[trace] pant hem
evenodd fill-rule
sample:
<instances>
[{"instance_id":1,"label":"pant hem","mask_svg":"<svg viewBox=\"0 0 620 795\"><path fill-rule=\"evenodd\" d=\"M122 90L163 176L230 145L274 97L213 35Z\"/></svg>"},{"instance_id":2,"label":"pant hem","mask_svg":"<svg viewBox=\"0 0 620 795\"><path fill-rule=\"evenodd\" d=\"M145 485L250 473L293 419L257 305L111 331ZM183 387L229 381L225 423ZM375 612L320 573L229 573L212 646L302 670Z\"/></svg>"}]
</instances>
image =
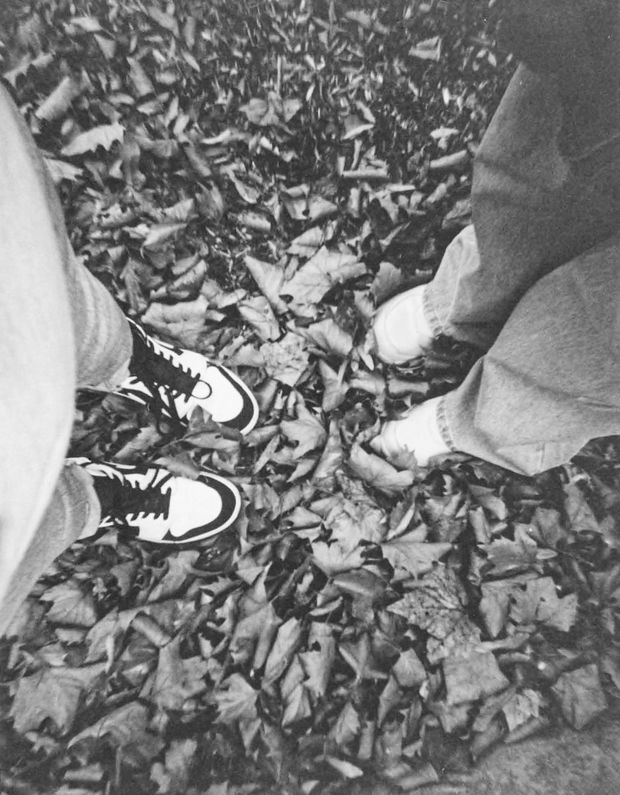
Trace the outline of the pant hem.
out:
<instances>
[{"instance_id":1,"label":"pant hem","mask_svg":"<svg viewBox=\"0 0 620 795\"><path fill-rule=\"evenodd\" d=\"M444 327L438 313L433 305L431 295L431 288L432 282L425 285L422 295L422 307L425 318L431 330L433 337L438 337L444 334Z\"/></svg>"},{"instance_id":2,"label":"pant hem","mask_svg":"<svg viewBox=\"0 0 620 795\"><path fill-rule=\"evenodd\" d=\"M442 439L451 452L457 452L458 450L453 440L448 421L446 403L446 395L442 395L439 400L437 407L437 425Z\"/></svg>"}]
</instances>

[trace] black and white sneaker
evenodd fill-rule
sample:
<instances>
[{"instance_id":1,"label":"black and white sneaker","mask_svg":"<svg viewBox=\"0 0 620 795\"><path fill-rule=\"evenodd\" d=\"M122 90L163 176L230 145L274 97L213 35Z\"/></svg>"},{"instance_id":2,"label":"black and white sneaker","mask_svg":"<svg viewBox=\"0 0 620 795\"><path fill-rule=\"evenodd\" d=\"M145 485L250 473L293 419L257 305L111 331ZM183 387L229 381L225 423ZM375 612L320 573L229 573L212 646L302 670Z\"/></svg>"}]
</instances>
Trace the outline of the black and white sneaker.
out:
<instances>
[{"instance_id":1,"label":"black and white sneaker","mask_svg":"<svg viewBox=\"0 0 620 795\"><path fill-rule=\"evenodd\" d=\"M70 459L70 461L81 466L92 476L95 489L101 504L101 521L97 532L114 526L141 540L161 544L182 544L199 541L222 532L234 522L240 512L241 500L238 490L232 483L212 473L202 473L197 480L176 476L162 468L154 466L131 466L112 463L97 463L84 458Z\"/></svg>"},{"instance_id":2,"label":"black and white sneaker","mask_svg":"<svg viewBox=\"0 0 620 795\"><path fill-rule=\"evenodd\" d=\"M130 375L115 393L147 406L168 420L185 425L194 409L200 405L217 423L247 434L254 426L258 418L258 407L254 396L241 380L227 368L212 362L200 354L156 340L134 322L129 320L133 341L133 351L129 366Z\"/></svg>"}]
</instances>

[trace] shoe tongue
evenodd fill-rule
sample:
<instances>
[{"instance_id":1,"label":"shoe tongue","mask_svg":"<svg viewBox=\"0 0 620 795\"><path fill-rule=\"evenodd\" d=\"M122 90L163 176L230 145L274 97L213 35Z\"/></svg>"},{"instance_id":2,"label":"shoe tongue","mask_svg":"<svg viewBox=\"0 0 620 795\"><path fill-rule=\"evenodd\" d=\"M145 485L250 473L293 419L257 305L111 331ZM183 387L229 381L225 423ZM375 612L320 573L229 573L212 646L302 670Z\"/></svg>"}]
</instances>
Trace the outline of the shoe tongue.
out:
<instances>
[{"instance_id":1,"label":"shoe tongue","mask_svg":"<svg viewBox=\"0 0 620 795\"><path fill-rule=\"evenodd\" d=\"M111 476L98 476L93 478L95 490L100 501L102 518L111 517L122 519L138 513L167 515L170 501L170 490L162 487L173 476L169 473L154 483L154 478L147 478L144 474L144 482L137 482L121 473L121 479Z\"/></svg>"},{"instance_id":2,"label":"shoe tongue","mask_svg":"<svg viewBox=\"0 0 620 795\"><path fill-rule=\"evenodd\" d=\"M101 515L102 519L115 514L115 506L119 503L119 498L123 485L123 481L114 477L109 476L102 474L93 475L93 483L101 508Z\"/></svg>"},{"instance_id":3,"label":"shoe tongue","mask_svg":"<svg viewBox=\"0 0 620 795\"><path fill-rule=\"evenodd\" d=\"M129 367L130 373L148 386L155 386L163 385L189 396L199 379L199 375L195 375L183 369L181 365L174 362L169 358L175 355L173 351L169 351L165 348L161 348L153 341L152 345L149 336L132 327L134 347Z\"/></svg>"}]
</instances>

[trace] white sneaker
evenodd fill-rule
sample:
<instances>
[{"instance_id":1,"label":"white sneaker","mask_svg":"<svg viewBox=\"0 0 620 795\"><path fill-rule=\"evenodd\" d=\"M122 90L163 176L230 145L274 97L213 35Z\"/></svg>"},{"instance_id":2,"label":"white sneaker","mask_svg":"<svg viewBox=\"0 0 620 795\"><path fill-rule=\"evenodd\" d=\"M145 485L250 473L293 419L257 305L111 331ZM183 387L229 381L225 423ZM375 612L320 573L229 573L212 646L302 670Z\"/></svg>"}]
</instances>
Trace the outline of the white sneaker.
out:
<instances>
[{"instance_id":1,"label":"white sneaker","mask_svg":"<svg viewBox=\"0 0 620 795\"><path fill-rule=\"evenodd\" d=\"M77 458L68 460L82 467L93 477L93 484L101 505L101 520L97 532L115 526L128 535L146 541L162 544L180 544L199 541L222 532L234 522L240 512L241 498L235 486L223 478L211 473L203 472L197 480L176 476L162 468L154 466L131 466L112 463L97 463L85 458Z\"/></svg>"},{"instance_id":2,"label":"white sneaker","mask_svg":"<svg viewBox=\"0 0 620 795\"><path fill-rule=\"evenodd\" d=\"M258 407L254 396L241 380L227 368L209 361L203 355L162 342L150 336L136 323L129 320L133 343L133 351L129 366L130 375L115 393L149 407L166 418L182 425L186 424L194 408L201 406L217 422L246 434L254 427L258 418Z\"/></svg>"},{"instance_id":3,"label":"white sneaker","mask_svg":"<svg viewBox=\"0 0 620 795\"><path fill-rule=\"evenodd\" d=\"M432 458L452 452L444 440L439 429L438 412L440 396L426 401L410 410L408 414L402 419L385 423L379 434L370 443L373 450L389 459L396 459L405 457L407 453L413 453L419 466L427 466Z\"/></svg>"},{"instance_id":4,"label":"white sneaker","mask_svg":"<svg viewBox=\"0 0 620 795\"><path fill-rule=\"evenodd\" d=\"M373 328L377 354L382 361L389 364L400 364L424 354L431 346L434 336L423 309L423 300L425 285L419 285L392 298L380 307L375 317Z\"/></svg>"}]
</instances>

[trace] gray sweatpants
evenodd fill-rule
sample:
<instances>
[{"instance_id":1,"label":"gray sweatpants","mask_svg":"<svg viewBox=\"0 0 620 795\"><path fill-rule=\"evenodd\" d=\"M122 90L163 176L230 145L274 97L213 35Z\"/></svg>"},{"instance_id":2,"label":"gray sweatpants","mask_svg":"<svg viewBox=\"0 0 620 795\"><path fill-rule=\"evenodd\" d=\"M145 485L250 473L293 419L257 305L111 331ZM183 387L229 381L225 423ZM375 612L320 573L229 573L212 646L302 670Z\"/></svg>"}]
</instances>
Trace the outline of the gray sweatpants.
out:
<instances>
[{"instance_id":1,"label":"gray sweatpants","mask_svg":"<svg viewBox=\"0 0 620 795\"><path fill-rule=\"evenodd\" d=\"M617 106L607 107L604 123L583 118L576 137L580 145L568 155L563 143L567 123L554 78L535 75L523 66L518 69L483 140L475 162L473 192L473 227L466 228L449 246L438 271L425 293L425 311L434 332L475 344L486 351L460 387L443 398L440 410L441 429L448 446L525 474L533 474L568 461L590 439L620 433L620 123ZM605 79L620 81L619 73Z\"/></svg>"},{"instance_id":2,"label":"gray sweatpants","mask_svg":"<svg viewBox=\"0 0 620 795\"><path fill-rule=\"evenodd\" d=\"M0 438L3 444L0 459L0 636L36 580L54 559L85 530L97 528L100 510L90 475L78 467L64 465L74 413L75 389L79 386L111 387L121 383L132 351L131 335L126 318L105 288L76 259L69 244L59 201L28 128L5 89L0 86L0 291Z\"/></svg>"}]
</instances>

